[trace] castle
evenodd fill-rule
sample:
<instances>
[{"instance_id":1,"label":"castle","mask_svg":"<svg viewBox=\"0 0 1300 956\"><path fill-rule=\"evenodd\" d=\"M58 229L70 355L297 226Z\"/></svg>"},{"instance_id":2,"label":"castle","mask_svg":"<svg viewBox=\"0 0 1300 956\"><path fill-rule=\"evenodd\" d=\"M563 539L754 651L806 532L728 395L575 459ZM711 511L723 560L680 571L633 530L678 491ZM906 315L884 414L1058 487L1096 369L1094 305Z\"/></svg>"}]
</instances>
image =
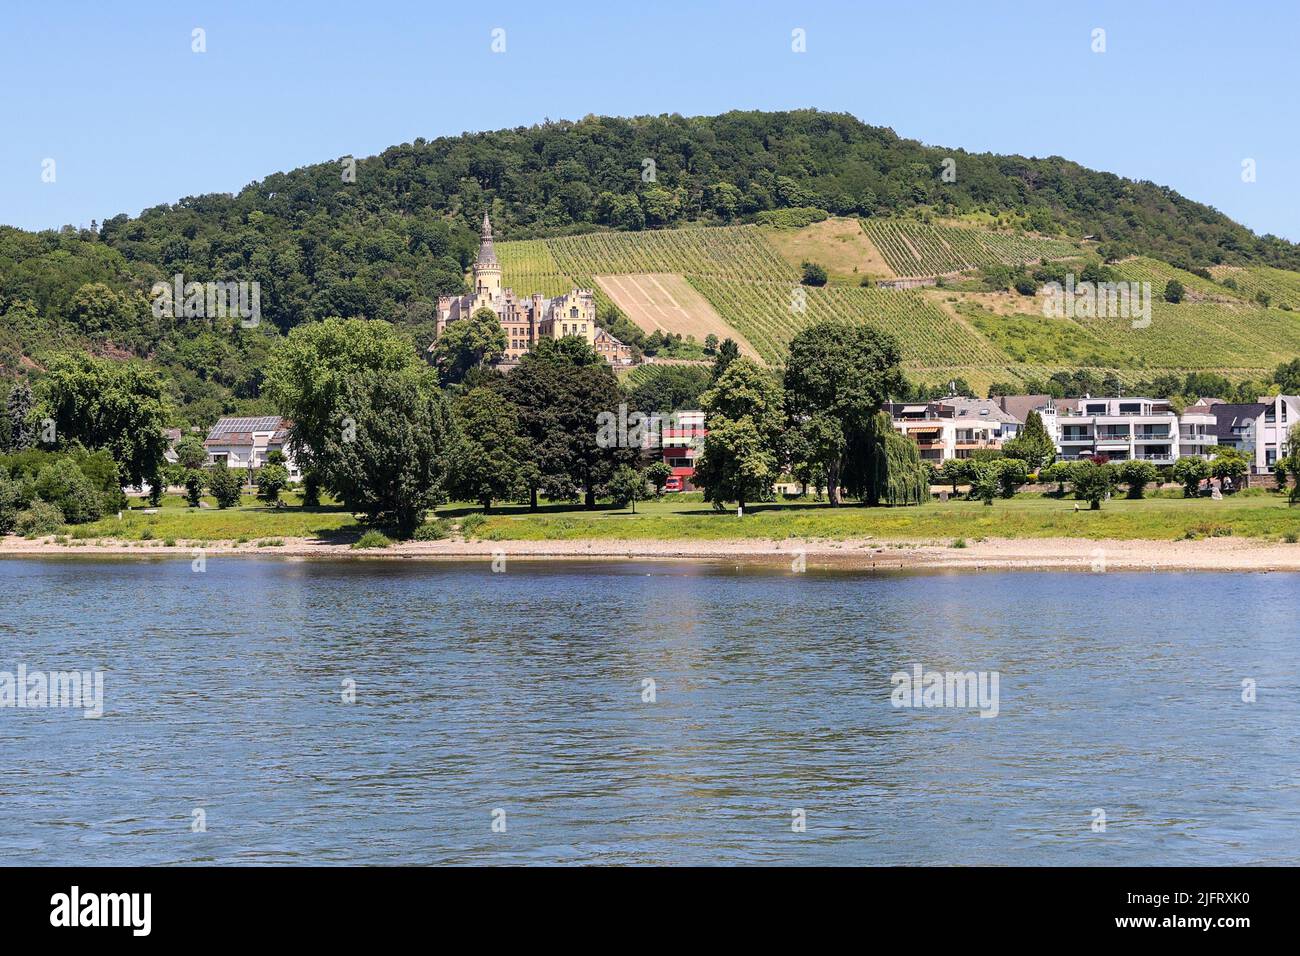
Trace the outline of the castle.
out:
<instances>
[{"instance_id":1,"label":"castle","mask_svg":"<svg viewBox=\"0 0 1300 956\"><path fill-rule=\"evenodd\" d=\"M495 313L506 334L506 351L500 363L507 366L515 364L543 337L579 336L611 364L631 364L631 349L604 330L597 327L594 293L589 289L572 289L568 294L548 299L538 292L524 298L517 297L512 289L502 287L502 269L494 250L490 219L485 212L482 225L480 247L473 269L473 292L457 296L440 296L438 300L436 335L440 337L449 323L470 317L479 309L488 309Z\"/></svg>"}]
</instances>

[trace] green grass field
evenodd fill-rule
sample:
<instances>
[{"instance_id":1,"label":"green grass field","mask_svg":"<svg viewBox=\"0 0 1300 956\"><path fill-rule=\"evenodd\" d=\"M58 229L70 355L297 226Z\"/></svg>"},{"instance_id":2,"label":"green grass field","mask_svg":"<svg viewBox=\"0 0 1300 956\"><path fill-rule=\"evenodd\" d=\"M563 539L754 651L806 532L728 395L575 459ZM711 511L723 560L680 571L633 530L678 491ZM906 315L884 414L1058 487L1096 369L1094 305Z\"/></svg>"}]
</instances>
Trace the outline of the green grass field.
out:
<instances>
[{"instance_id":1,"label":"green grass field","mask_svg":"<svg viewBox=\"0 0 1300 956\"><path fill-rule=\"evenodd\" d=\"M754 505L742 519L732 511L718 512L692 494L639 503L637 513L605 507L589 511L571 504L546 504L534 514L523 506L509 505L494 509L472 535L482 540L630 540L821 539L872 538L882 542L943 543L957 539L1069 537L1091 539L1168 540L1227 535L1273 541L1300 536L1300 508L1288 507L1285 497L1259 489L1220 500L1182 498L1170 490L1142 500L1118 498L1104 504L1100 511L1075 510L1075 499L1026 494L988 506L966 500L933 501L917 508L870 508L854 505L833 509L821 502L801 501ZM147 548L155 543L242 542L254 548L260 542L285 538L313 538L349 544L365 529L351 515L335 507L271 509L250 500L234 509L189 509L178 499L169 499L157 515L147 515L139 508L95 523L67 528L74 541L134 541ZM464 502L439 507L436 515L455 524L480 509Z\"/></svg>"}]
</instances>

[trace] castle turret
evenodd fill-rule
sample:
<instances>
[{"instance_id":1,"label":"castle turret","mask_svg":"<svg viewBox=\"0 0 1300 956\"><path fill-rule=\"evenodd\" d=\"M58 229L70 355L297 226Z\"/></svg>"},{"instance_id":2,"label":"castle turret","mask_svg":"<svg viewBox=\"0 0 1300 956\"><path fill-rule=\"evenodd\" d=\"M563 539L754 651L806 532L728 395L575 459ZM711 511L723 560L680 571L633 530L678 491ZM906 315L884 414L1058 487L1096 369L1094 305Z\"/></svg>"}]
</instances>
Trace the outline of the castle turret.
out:
<instances>
[{"instance_id":1,"label":"castle turret","mask_svg":"<svg viewBox=\"0 0 1300 956\"><path fill-rule=\"evenodd\" d=\"M475 293L493 299L501 293L502 285L502 271L493 247L492 228L488 215L485 211L482 225L480 247L474 267Z\"/></svg>"}]
</instances>

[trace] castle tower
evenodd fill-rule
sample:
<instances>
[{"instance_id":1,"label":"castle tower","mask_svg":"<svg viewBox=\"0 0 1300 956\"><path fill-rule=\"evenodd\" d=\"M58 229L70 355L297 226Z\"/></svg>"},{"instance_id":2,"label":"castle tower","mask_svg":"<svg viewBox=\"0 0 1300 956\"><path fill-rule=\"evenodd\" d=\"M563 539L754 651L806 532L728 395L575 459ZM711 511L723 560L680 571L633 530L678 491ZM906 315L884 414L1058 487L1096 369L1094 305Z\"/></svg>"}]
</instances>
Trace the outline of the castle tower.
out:
<instances>
[{"instance_id":1,"label":"castle tower","mask_svg":"<svg viewBox=\"0 0 1300 956\"><path fill-rule=\"evenodd\" d=\"M485 211L481 231L481 244L474 267L475 292L477 296L493 299L501 293L502 285L502 269L493 249L492 227L487 213Z\"/></svg>"}]
</instances>

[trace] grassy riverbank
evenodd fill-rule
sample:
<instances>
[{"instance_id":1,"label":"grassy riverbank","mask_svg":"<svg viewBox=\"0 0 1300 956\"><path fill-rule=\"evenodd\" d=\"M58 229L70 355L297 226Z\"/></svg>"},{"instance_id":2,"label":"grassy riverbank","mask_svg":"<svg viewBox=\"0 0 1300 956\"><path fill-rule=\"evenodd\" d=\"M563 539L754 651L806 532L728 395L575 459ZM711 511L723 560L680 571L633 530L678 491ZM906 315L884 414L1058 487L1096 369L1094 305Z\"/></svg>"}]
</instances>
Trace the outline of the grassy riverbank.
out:
<instances>
[{"instance_id":1,"label":"grassy riverbank","mask_svg":"<svg viewBox=\"0 0 1300 956\"><path fill-rule=\"evenodd\" d=\"M1268 492L1248 492L1219 501L1163 495L1140 500L1114 499L1096 512L1070 499L1029 495L998 501L991 507L965 500L934 501L917 508L872 508L850 505L835 509L817 502L785 502L753 506L744 517L716 510L691 496L675 496L639 504L636 513L605 507L590 511L571 504L546 504L535 514L523 506L505 505L480 520L478 507L462 503L442 506L437 513L454 532L467 517L466 537L487 541L629 541L820 540L873 539L884 542L953 543L995 539L1054 538L1167 541L1228 536L1281 543L1300 540L1300 508L1291 508L1284 497ZM168 497L156 514L146 514L142 505L94 523L65 528L59 540L70 545L103 541L154 543L213 542L273 546L277 539L315 539L336 544L351 544L364 529L353 516L332 505L303 510L291 496L289 507L270 508L248 497L237 509L187 508L181 499Z\"/></svg>"},{"instance_id":2,"label":"grassy riverbank","mask_svg":"<svg viewBox=\"0 0 1300 956\"><path fill-rule=\"evenodd\" d=\"M1267 493L1250 493L1218 500L1157 497L1138 500L1116 499L1105 503L1100 511L1090 511L1070 498L1023 496L989 505L963 500L935 501L916 508L869 508L853 505L833 509L819 503L786 503L754 506L744 517L714 511L701 502L649 502L638 506L638 512L561 510L551 513L506 512L488 517L477 533L488 540L782 539L822 539L873 538L885 541L926 542L990 538L1072 538L1124 540L1163 540L1233 536L1278 541L1300 538L1300 508L1289 508L1285 497Z\"/></svg>"}]
</instances>

